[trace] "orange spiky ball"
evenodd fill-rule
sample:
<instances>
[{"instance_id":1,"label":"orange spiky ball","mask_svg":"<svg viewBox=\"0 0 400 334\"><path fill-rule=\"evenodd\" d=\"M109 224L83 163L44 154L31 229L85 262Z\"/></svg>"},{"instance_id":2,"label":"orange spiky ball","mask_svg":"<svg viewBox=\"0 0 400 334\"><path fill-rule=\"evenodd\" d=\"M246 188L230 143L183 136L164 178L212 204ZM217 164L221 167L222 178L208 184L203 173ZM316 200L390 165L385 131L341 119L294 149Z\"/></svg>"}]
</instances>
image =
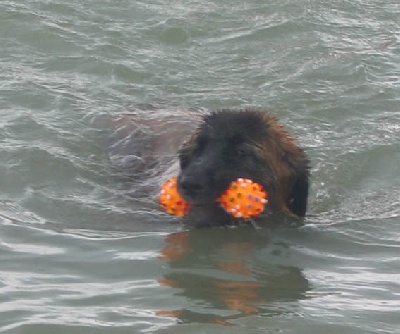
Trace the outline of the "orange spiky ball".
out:
<instances>
[{"instance_id":1,"label":"orange spiky ball","mask_svg":"<svg viewBox=\"0 0 400 334\"><path fill-rule=\"evenodd\" d=\"M236 218L245 218L256 217L264 210L265 206L268 202L267 197L267 193L261 185L249 179L240 178L231 183L229 187L225 191L216 201L231 215ZM177 190L177 178L173 177L164 183L161 189L159 200L162 207L168 213L178 216L184 216L190 211L190 204L183 199Z\"/></svg>"},{"instance_id":2,"label":"orange spiky ball","mask_svg":"<svg viewBox=\"0 0 400 334\"><path fill-rule=\"evenodd\" d=\"M190 207L189 203L184 200L178 192L177 187L177 177L173 177L165 182L161 188L159 199L159 201L163 209L170 214L172 214L179 217L183 216L189 212Z\"/></svg>"},{"instance_id":3,"label":"orange spiky ball","mask_svg":"<svg viewBox=\"0 0 400 334\"><path fill-rule=\"evenodd\" d=\"M246 218L255 217L261 214L267 203L267 194L261 185L249 179L240 178L232 182L228 188L217 200L225 210L235 218Z\"/></svg>"}]
</instances>

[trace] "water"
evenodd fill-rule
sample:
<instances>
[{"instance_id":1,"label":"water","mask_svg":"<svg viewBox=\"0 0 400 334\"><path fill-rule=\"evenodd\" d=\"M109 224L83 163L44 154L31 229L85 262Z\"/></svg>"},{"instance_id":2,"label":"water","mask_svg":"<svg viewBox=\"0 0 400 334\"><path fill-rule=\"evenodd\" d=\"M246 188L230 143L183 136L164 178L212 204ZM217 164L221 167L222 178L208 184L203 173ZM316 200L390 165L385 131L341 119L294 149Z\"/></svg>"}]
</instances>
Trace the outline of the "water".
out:
<instances>
[{"instance_id":1,"label":"water","mask_svg":"<svg viewBox=\"0 0 400 334\"><path fill-rule=\"evenodd\" d=\"M3 0L0 5L0 262L0 331L6 333L357 333L400 333L400 182L399 173L400 141L399 76L400 72L399 21L400 8L396 1L245 1L118 1L100 0L95 2L30 0L26 1ZM109 120L147 103L162 105L164 116L184 108L268 107L297 136L312 160L312 181L309 215L303 228L264 230L188 230L132 196L132 180L108 161Z\"/></svg>"}]
</instances>

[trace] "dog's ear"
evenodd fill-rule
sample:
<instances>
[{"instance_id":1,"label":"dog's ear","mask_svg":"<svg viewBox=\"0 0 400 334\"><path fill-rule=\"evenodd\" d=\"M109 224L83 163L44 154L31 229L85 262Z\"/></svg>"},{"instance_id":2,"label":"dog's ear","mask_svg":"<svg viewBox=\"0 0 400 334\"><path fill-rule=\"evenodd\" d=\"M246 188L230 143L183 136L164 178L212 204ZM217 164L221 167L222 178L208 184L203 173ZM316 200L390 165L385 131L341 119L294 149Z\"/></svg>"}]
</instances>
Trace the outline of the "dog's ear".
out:
<instances>
[{"instance_id":1,"label":"dog's ear","mask_svg":"<svg viewBox=\"0 0 400 334\"><path fill-rule=\"evenodd\" d=\"M183 169L187 166L190 160L190 151L186 145L185 144L179 149L178 154L179 161L180 167L182 169Z\"/></svg>"},{"instance_id":2,"label":"dog's ear","mask_svg":"<svg viewBox=\"0 0 400 334\"><path fill-rule=\"evenodd\" d=\"M184 142L180 149L179 148L178 155L180 167L182 169L186 168L187 166L190 162L193 150L193 138L190 138L188 141Z\"/></svg>"},{"instance_id":3,"label":"dog's ear","mask_svg":"<svg viewBox=\"0 0 400 334\"><path fill-rule=\"evenodd\" d=\"M307 201L309 188L308 171L302 173L297 175L293 182L292 187L289 194L288 199L287 205L290 211L300 217L304 217L306 213L307 207Z\"/></svg>"},{"instance_id":4,"label":"dog's ear","mask_svg":"<svg viewBox=\"0 0 400 334\"><path fill-rule=\"evenodd\" d=\"M286 154L286 162L288 165L290 173L289 180L290 180L289 184L290 186L286 203L289 210L293 213L300 217L304 217L306 213L307 207L307 203L309 188L309 161L306 156L302 149L298 149L296 153L292 152Z\"/></svg>"},{"instance_id":5,"label":"dog's ear","mask_svg":"<svg viewBox=\"0 0 400 334\"><path fill-rule=\"evenodd\" d=\"M183 169L189 164L192 158L195 148L197 140L199 133L199 129L196 129L192 134L190 138L185 141L180 148L178 152L178 156L179 160L180 168Z\"/></svg>"}]
</instances>

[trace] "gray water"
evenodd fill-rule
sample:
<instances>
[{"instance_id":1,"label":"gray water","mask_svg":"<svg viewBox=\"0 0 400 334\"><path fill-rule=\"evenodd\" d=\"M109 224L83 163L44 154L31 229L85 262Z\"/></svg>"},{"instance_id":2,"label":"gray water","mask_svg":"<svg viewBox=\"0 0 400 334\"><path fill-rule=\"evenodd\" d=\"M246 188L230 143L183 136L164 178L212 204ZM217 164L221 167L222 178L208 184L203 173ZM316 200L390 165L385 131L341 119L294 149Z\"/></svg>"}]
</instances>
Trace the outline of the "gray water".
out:
<instances>
[{"instance_id":1,"label":"gray water","mask_svg":"<svg viewBox=\"0 0 400 334\"><path fill-rule=\"evenodd\" d=\"M1 0L0 11L0 332L5 333L368 333L400 333L400 86L399 5L397 1L258 1L163 1ZM132 178L112 166L108 156L109 120L147 104L157 104L165 117L174 109L197 108L264 107L275 113L306 150L312 160L312 182L306 226L294 229L190 229L132 197Z\"/></svg>"}]
</instances>

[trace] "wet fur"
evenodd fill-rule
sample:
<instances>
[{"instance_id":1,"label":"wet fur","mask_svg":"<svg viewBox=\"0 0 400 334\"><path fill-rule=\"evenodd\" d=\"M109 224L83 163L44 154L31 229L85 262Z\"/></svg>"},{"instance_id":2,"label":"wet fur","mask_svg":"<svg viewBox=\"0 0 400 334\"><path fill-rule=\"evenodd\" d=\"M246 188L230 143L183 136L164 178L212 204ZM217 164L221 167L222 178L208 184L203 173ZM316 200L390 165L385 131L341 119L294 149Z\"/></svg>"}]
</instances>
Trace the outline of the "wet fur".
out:
<instances>
[{"instance_id":1,"label":"wet fur","mask_svg":"<svg viewBox=\"0 0 400 334\"><path fill-rule=\"evenodd\" d=\"M241 111L222 110L205 116L202 122L192 135L183 145L179 152L180 172L178 178L178 189L182 196L193 205L189 220L200 220L211 225L230 222L230 218L215 202L216 198L228 187L229 183L239 177L245 177L261 184L268 191L269 197L268 211L283 212L291 216L304 217L306 213L309 181L309 162L303 150L299 148L295 141L282 126L275 117L264 111L247 110Z\"/></svg>"}]
</instances>

